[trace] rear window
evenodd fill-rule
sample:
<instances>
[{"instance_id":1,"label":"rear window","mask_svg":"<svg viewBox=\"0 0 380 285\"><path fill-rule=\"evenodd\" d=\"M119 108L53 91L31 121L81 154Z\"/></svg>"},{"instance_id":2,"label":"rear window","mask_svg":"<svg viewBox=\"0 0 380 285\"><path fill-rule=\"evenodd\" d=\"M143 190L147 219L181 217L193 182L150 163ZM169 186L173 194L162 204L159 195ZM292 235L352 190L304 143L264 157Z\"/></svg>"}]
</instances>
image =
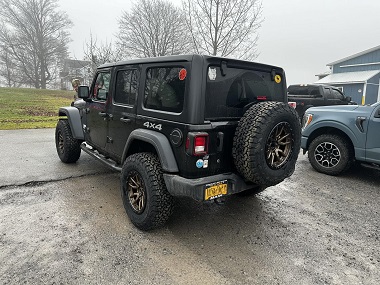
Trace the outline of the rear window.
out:
<instances>
[{"instance_id":1,"label":"rear window","mask_svg":"<svg viewBox=\"0 0 380 285\"><path fill-rule=\"evenodd\" d=\"M206 98L205 119L212 120L236 118L240 118L245 111L244 107L253 102L264 101L284 101L284 91L281 82L282 78L276 82L272 78L271 73L234 68L229 67L225 72L225 76L222 76L220 66L208 66L206 93Z\"/></svg>"},{"instance_id":2,"label":"rear window","mask_svg":"<svg viewBox=\"0 0 380 285\"><path fill-rule=\"evenodd\" d=\"M305 86L298 85L292 86L291 84L288 89L288 94L291 95L307 95L314 96L321 95L320 92L319 86L311 86L303 85Z\"/></svg>"}]
</instances>

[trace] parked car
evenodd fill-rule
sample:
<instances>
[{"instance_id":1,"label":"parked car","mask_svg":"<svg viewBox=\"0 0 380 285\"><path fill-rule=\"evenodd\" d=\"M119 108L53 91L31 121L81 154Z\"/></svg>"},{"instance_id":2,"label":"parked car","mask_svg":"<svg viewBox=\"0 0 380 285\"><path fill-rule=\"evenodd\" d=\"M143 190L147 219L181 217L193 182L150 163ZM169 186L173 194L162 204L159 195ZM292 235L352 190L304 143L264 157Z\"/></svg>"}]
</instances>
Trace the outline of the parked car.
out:
<instances>
[{"instance_id":1,"label":"parked car","mask_svg":"<svg viewBox=\"0 0 380 285\"><path fill-rule=\"evenodd\" d=\"M219 201L225 196L246 191L260 191L271 185L276 185L293 173L300 148L301 128L296 111L287 104L285 73L282 68L257 63L224 58L194 55L139 59L103 65L98 68L91 86L80 86L77 93L80 99L71 106L58 109L60 118L56 128L56 147L59 158L65 163L74 163L79 159L82 150L121 173L121 193L125 209L130 219L137 228L148 230L163 225L172 213L174 196L187 196L199 201Z\"/></svg>"},{"instance_id":2,"label":"parked car","mask_svg":"<svg viewBox=\"0 0 380 285\"><path fill-rule=\"evenodd\" d=\"M308 109L305 114L303 121L301 144L304 153L308 152L308 157L310 162L314 169L322 173L333 175L338 175L349 169L354 161L359 161L362 165L380 170L380 101L372 105L360 106L356 105L342 106L335 106L313 107Z\"/></svg>"},{"instance_id":3,"label":"parked car","mask_svg":"<svg viewBox=\"0 0 380 285\"><path fill-rule=\"evenodd\" d=\"M346 96L337 88L332 86L317 84L299 84L297 85L290 85L287 90L288 100L295 103L296 107L295 107L298 114L301 120L307 108L313 107L332 105L341 105L356 104L351 98Z\"/></svg>"}]
</instances>

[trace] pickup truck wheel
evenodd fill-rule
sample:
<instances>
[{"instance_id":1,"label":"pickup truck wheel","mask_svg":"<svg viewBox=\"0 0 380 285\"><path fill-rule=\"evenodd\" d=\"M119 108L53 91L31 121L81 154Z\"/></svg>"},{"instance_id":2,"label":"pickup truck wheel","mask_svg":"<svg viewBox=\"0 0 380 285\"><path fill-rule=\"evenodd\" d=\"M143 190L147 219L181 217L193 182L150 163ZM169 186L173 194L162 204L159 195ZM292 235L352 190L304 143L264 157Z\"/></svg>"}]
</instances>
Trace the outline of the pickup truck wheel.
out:
<instances>
[{"instance_id":1,"label":"pickup truck wheel","mask_svg":"<svg viewBox=\"0 0 380 285\"><path fill-rule=\"evenodd\" d=\"M317 137L311 142L308 151L308 157L311 164L313 168L319 172L330 175L338 175L348 170L352 166L354 156L352 147L347 140L340 136L336 135L325 134Z\"/></svg>"},{"instance_id":2,"label":"pickup truck wheel","mask_svg":"<svg viewBox=\"0 0 380 285\"><path fill-rule=\"evenodd\" d=\"M239 122L233 141L233 156L235 165L240 174L247 180L263 186L269 186L278 184L293 173L300 148L301 129L298 116L295 110L286 103L278 102L263 102L252 106L244 115Z\"/></svg>"},{"instance_id":3,"label":"pickup truck wheel","mask_svg":"<svg viewBox=\"0 0 380 285\"><path fill-rule=\"evenodd\" d=\"M68 120L59 120L57 124L55 134L55 138L56 148L58 155L62 162L67 163L74 163L80 158L81 150L80 146L81 142L73 137Z\"/></svg>"},{"instance_id":4,"label":"pickup truck wheel","mask_svg":"<svg viewBox=\"0 0 380 285\"><path fill-rule=\"evenodd\" d=\"M151 153L138 153L132 155L127 158L123 166L121 174L121 191L124 207L132 223L138 228L142 230L150 230L161 226L166 223L173 211L174 200L167 190L163 177L160 162L157 156Z\"/></svg>"}]
</instances>

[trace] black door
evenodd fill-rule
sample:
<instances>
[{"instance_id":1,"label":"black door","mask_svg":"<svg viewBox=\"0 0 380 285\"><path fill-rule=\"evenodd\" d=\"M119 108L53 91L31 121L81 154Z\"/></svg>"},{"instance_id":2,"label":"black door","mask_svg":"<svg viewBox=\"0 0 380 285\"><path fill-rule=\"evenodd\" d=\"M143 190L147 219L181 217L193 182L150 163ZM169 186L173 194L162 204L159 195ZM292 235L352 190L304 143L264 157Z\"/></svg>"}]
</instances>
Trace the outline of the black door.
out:
<instances>
[{"instance_id":1,"label":"black door","mask_svg":"<svg viewBox=\"0 0 380 285\"><path fill-rule=\"evenodd\" d=\"M138 87L138 69L129 67L127 68L123 68L116 71L116 77L113 95L112 102L109 106L108 113L112 115L108 123L108 139L107 150L116 161L120 162L121 157L123 152L129 135L135 127L136 113L136 104Z\"/></svg>"},{"instance_id":2,"label":"black door","mask_svg":"<svg viewBox=\"0 0 380 285\"><path fill-rule=\"evenodd\" d=\"M109 87L111 77L110 75L110 71L106 71L104 72L99 72L96 77L96 79L92 86L90 91L92 100L91 102L87 103L86 114L87 119L85 128L86 132L86 139L90 144L95 146L96 148L100 150L104 149L106 145L107 133L107 126L109 118L106 110L107 110Z\"/></svg>"}]
</instances>

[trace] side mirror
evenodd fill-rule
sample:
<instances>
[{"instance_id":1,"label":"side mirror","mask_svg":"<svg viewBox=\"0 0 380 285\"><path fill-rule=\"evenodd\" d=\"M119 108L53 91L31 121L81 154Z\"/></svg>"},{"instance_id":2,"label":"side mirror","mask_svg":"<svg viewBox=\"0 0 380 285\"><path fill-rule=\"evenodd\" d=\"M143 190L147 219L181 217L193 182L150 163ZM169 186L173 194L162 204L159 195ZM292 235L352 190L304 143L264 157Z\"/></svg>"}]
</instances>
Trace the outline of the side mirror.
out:
<instances>
[{"instance_id":1,"label":"side mirror","mask_svg":"<svg viewBox=\"0 0 380 285\"><path fill-rule=\"evenodd\" d=\"M374 116L376 118L380 118L380 108L378 108Z\"/></svg>"},{"instance_id":2,"label":"side mirror","mask_svg":"<svg viewBox=\"0 0 380 285\"><path fill-rule=\"evenodd\" d=\"M85 100L89 98L89 87L87 86L82 85L78 87L78 97L84 100Z\"/></svg>"}]
</instances>

